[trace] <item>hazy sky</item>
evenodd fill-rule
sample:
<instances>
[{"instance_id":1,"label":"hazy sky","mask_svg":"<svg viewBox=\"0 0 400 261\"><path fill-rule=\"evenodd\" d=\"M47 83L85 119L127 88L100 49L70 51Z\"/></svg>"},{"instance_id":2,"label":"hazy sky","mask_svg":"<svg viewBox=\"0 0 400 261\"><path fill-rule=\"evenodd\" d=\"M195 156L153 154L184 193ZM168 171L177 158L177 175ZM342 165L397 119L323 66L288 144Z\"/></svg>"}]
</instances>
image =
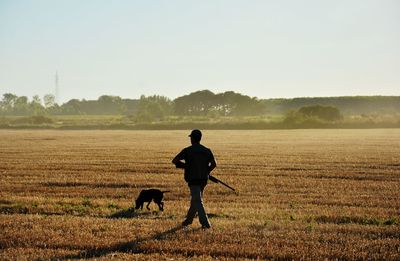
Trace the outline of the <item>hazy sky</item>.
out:
<instances>
[{"instance_id":1,"label":"hazy sky","mask_svg":"<svg viewBox=\"0 0 400 261\"><path fill-rule=\"evenodd\" d=\"M60 97L63 102L73 98L97 99L102 94L118 95L122 97L137 98L142 94L148 95L159 94L174 98L197 90L206 89L216 92L231 90L259 98L283 97L369 95L400 95L400 1L396 0L282 0L270 1L241 0L178 1L172 0L159 1L107 0L0 0L0 95L9 92L30 97L36 94L54 93L54 72L58 71L60 79Z\"/></svg>"}]
</instances>

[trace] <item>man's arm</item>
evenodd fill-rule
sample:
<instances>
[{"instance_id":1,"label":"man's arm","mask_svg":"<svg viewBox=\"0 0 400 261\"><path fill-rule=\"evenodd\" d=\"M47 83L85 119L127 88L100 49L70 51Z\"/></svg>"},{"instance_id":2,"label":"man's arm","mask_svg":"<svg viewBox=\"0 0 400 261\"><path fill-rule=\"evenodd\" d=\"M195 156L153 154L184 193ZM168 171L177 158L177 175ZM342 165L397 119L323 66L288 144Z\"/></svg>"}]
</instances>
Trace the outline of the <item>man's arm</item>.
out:
<instances>
[{"instance_id":1,"label":"man's arm","mask_svg":"<svg viewBox=\"0 0 400 261\"><path fill-rule=\"evenodd\" d=\"M183 160L183 155L184 153L183 149L179 154L175 156L175 157L172 161L172 163L177 167L175 168L179 168L184 169L186 165L185 164L182 160Z\"/></svg>"}]
</instances>

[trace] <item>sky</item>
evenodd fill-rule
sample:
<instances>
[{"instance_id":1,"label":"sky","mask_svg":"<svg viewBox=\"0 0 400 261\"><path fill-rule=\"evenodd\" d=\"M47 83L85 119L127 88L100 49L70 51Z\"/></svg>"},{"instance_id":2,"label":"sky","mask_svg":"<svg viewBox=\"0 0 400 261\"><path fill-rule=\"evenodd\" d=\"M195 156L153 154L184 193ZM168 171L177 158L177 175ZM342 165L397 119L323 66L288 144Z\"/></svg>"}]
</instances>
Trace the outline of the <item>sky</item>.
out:
<instances>
[{"instance_id":1,"label":"sky","mask_svg":"<svg viewBox=\"0 0 400 261\"><path fill-rule=\"evenodd\" d=\"M0 0L0 94L13 93L19 96L43 95L55 92L55 73L59 76L59 103L75 98L82 99L96 99L102 95L115 95L127 98L138 98L142 95L164 95L172 99L195 91L207 89L217 93L231 90L240 93L261 98L277 98L370 95L400 95L400 0L339 0L331 1L309 0L241 0L182 0L146 1L124 0Z\"/></svg>"}]
</instances>

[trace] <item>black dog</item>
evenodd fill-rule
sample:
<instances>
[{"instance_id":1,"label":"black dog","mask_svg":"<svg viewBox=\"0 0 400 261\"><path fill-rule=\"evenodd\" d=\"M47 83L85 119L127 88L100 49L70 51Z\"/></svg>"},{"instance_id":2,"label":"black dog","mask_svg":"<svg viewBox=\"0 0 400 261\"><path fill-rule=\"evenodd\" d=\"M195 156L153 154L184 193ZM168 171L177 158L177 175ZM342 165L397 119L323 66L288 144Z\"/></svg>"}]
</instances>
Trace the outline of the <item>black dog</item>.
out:
<instances>
[{"instance_id":1,"label":"black dog","mask_svg":"<svg viewBox=\"0 0 400 261\"><path fill-rule=\"evenodd\" d=\"M163 194L170 191L161 191L157 189L150 189L146 190L142 190L136 200L136 204L135 209L139 209L139 208L143 209L143 206L144 202L148 202L147 206L145 207L149 210L150 210L149 206L152 200L158 205L160 211L164 211L163 210L164 203L162 202L163 198Z\"/></svg>"}]
</instances>

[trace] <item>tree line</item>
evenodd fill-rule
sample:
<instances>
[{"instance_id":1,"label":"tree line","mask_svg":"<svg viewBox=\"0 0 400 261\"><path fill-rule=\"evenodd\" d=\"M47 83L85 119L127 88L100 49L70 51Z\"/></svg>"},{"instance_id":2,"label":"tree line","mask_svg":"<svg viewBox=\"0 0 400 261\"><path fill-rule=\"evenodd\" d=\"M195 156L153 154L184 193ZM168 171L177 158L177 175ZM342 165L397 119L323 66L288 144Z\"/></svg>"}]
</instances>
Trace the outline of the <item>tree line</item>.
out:
<instances>
[{"instance_id":1,"label":"tree line","mask_svg":"<svg viewBox=\"0 0 400 261\"><path fill-rule=\"evenodd\" d=\"M231 91L220 93L214 93L208 90L201 90L177 98L173 100L167 97L158 95L148 96L143 95L138 99L124 99L118 96L105 95L101 96L96 100L72 99L60 105L56 103L54 95L48 94L41 98L37 94L30 99L25 96L20 96L10 93L4 93L0 102L0 116L12 115L19 116L42 115L126 115L138 121L146 121L161 120L169 116L204 116L208 117L229 116L281 115L298 110L303 107L317 105L334 107L338 109L345 115L380 114L400 115L400 96L364 96L342 97L308 98L278 99L260 99ZM305 114L304 109L301 115Z\"/></svg>"},{"instance_id":2,"label":"tree line","mask_svg":"<svg viewBox=\"0 0 400 261\"><path fill-rule=\"evenodd\" d=\"M19 96L9 93L3 94L3 98L0 102L0 115L15 115L19 116L48 114L51 115L128 115L136 117L139 119L162 119L167 116L175 115L200 116L226 116L249 115L258 115L263 113L263 106L260 100L244 95L230 91L216 94L208 90L202 90L185 95L172 100L164 96L155 95L147 97L143 95L138 99L123 99L118 96L103 95L96 100L84 100L72 99L62 105L58 105L55 101L54 95L49 94L44 96L43 99L36 95L30 100L25 96Z\"/></svg>"},{"instance_id":3,"label":"tree line","mask_svg":"<svg viewBox=\"0 0 400 261\"><path fill-rule=\"evenodd\" d=\"M6 116L8 115L19 116L42 115L117 115L131 112L134 112L138 104L138 100L130 99L123 99L117 96L113 96L105 95L101 96L96 100L84 100L72 99L67 102L60 105L55 102L55 96L51 94L44 95L42 99L37 94L30 99L26 96L20 96L10 93L5 93L0 101L0 115Z\"/></svg>"},{"instance_id":4,"label":"tree line","mask_svg":"<svg viewBox=\"0 0 400 261\"><path fill-rule=\"evenodd\" d=\"M389 115L400 114L400 96L346 96L342 97L309 97L286 99L266 99L262 101L268 114L283 114L291 110L297 110L304 106L316 105L331 106L338 108L344 115L363 115L361 114L370 115L372 114L377 115Z\"/></svg>"}]
</instances>

